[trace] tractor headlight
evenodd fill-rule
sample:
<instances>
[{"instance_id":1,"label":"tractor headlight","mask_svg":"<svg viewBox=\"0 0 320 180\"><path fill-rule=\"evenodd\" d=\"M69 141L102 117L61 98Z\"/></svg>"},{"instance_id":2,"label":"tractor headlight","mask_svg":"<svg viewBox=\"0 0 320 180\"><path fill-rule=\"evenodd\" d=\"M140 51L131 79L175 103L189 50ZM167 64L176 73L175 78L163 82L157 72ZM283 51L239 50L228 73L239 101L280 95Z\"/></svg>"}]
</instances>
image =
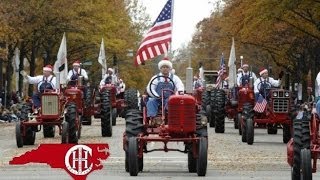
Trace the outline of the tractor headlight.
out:
<instances>
[{"instance_id":1,"label":"tractor headlight","mask_svg":"<svg viewBox=\"0 0 320 180\"><path fill-rule=\"evenodd\" d=\"M207 125L208 121L207 117L203 115L201 117L201 123L203 126Z\"/></svg>"},{"instance_id":2,"label":"tractor headlight","mask_svg":"<svg viewBox=\"0 0 320 180\"><path fill-rule=\"evenodd\" d=\"M277 92L273 92L273 97L277 97L278 95L278 93Z\"/></svg>"},{"instance_id":3,"label":"tractor headlight","mask_svg":"<svg viewBox=\"0 0 320 180\"><path fill-rule=\"evenodd\" d=\"M289 92L285 92L285 97L289 97Z\"/></svg>"}]
</instances>

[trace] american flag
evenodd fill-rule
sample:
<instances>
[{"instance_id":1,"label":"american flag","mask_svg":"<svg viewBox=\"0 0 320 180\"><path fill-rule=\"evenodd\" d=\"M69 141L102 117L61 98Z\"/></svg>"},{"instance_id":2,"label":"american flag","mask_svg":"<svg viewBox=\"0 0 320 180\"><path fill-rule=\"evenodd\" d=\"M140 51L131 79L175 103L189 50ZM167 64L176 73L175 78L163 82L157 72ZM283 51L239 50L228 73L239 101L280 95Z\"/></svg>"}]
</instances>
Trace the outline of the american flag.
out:
<instances>
[{"instance_id":1,"label":"american flag","mask_svg":"<svg viewBox=\"0 0 320 180\"><path fill-rule=\"evenodd\" d=\"M220 68L218 72L218 77L216 81L216 87L220 87L220 85L224 76L226 72L226 69L224 60L224 56L222 55L220 62Z\"/></svg>"},{"instance_id":2,"label":"american flag","mask_svg":"<svg viewBox=\"0 0 320 180\"><path fill-rule=\"evenodd\" d=\"M168 1L160 13L153 25L145 36L141 43L136 55L135 62L136 66L137 65L144 63L144 61L148 60L160 55L165 54L168 52L169 44L171 43L172 33L172 0L168 0Z\"/></svg>"},{"instance_id":3,"label":"american flag","mask_svg":"<svg viewBox=\"0 0 320 180\"><path fill-rule=\"evenodd\" d=\"M267 102L263 97L260 93L257 101L254 107L254 111L255 111L259 113L263 113L266 107L267 103Z\"/></svg>"}]
</instances>

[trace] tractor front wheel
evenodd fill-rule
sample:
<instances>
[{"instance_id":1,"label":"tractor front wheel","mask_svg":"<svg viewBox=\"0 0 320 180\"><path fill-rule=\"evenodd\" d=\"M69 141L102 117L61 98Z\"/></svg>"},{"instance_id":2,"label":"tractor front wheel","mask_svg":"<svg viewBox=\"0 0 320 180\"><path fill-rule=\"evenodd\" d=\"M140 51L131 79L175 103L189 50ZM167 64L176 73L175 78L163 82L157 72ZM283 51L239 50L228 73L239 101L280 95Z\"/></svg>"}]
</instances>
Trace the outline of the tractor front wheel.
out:
<instances>
[{"instance_id":1,"label":"tractor front wheel","mask_svg":"<svg viewBox=\"0 0 320 180\"><path fill-rule=\"evenodd\" d=\"M242 115L243 114L239 113L237 114L238 124L239 135L242 135L242 126L241 128Z\"/></svg>"},{"instance_id":2,"label":"tractor front wheel","mask_svg":"<svg viewBox=\"0 0 320 180\"><path fill-rule=\"evenodd\" d=\"M21 130L22 126L21 128L21 123L19 120L16 124L15 131L16 135L16 139L17 147L19 148L23 147L23 139Z\"/></svg>"},{"instance_id":3,"label":"tractor front wheel","mask_svg":"<svg viewBox=\"0 0 320 180\"><path fill-rule=\"evenodd\" d=\"M109 98L110 97L109 92L110 91L103 91L101 94L101 124L102 136L105 137L111 137L112 135L112 119L111 106Z\"/></svg>"},{"instance_id":4,"label":"tractor front wheel","mask_svg":"<svg viewBox=\"0 0 320 180\"><path fill-rule=\"evenodd\" d=\"M68 137L68 128L69 130L68 121L67 123L66 121L62 123L62 129L61 138L61 142L62 144L66 144L70 142L67 141L69 140Z\"/></svg>"},{"instance_id":5,"label":"tractor front wheel","mask_svg":"<svg viewBox=\"0 0 320 180\"><path fill-rule=\"evenodd\" d=\"M85 117L87 116L81 116L81 121L82 125L92 125L92 120L91 116Z\"/></svg>"},{"instance_id":6,"label":"tractor front wheel","mask_svg":"<svg viewBox=\"0 0 320 180\"><path fill-rule=\"evenodd\" d=\"M68 105L67 106L67 114L66 112L65 119L67 123L68 121L68 143L77 144L78 142L78 134L81 129L77 127L76 118L77 120L77 111L76 104L72 103Z\"/></svg>"},{"instance_id":7,"label":"tractor front wheel","mask_svg":"<svg viewBox=\"0 0 320 180\"><path fill-rule=\"evenodd\" d=\"M300 154L301 156L301 174L302 178L300 179L307 180L312 180L312 174L311 157L311 153L310 149L302 149Z\"/></svg>"},{"instance_id":8,"label":"tractor front wheel","mask_svg":"<svg viewBox=\"0 0 320 180\"><path fill-rule=\"evenodd\" d=\"M208 139L205 137L201 137L199 141L198 157L197 162L197 175L200 176L205 176L206 174L207 168L207 164L208 148Z\"/></svg>"},{"instance_id":9,"label":"tractor front wheel","mask_svg":"<svg viewBox=\"0 0 320 180\"><path fill-rule=\"evenodd\" d=\"M277 125L268 124L267 127L267 133L270 134L277 134L278 128L277 130Z\"/></svg>"},{"instance_id":10,"label":"tractor front wheel","mask_svg":"<svg viewBox=\"0 0 320 180\"><path fill-rule=\"evenodd\" d=\"M56 136L55 135L55 126L53 125L43 125L43 134L45 138L48 138Z\"/></svg>"},{"instance_id":11,"label":"tractor front wheel","mask_svg":"<svg viewBox=\"0 0 320 180\"><path fill-rule=\"evenodd\" d=\"M254 124L253 119L249 118L251 119L246 119L246 132L247 140L247 144L252 145L254 141Z\"/></svg>"},{"instance_id":12,"label":"tractor front wheel","mask_svg":"<svg viewBox=\"0 0 320 180\"><path fill-rule=\"evenodd\" d=\"M190 150L188 153L188 169L190 173L194 173L197 172L197 159L193 157L193 152Z\"/></svg>"},{"instance_id":13,"label":"tractor front wheel","mask_svg":"<svg viewBox=\"0 0 320 180\"><path fill-rule=\"evenodd\" d=\"M117 110L118 109L114 108L112 110L112 126L115 126L116 124L116 120L118 113L117 115Z\"/></svg>"},{"instance_id":14,"label":"tractor front wheel","mask_svg":"<svg viewBox=\"0 0 320 180\"><path fill-rule=\"evenodd\" d=\"M139 166L138 149L137 138L135 137L130 137L128 141L128 158L129 170L130 176L137 176L139 171Z\"/></svg>"}]
</instances>

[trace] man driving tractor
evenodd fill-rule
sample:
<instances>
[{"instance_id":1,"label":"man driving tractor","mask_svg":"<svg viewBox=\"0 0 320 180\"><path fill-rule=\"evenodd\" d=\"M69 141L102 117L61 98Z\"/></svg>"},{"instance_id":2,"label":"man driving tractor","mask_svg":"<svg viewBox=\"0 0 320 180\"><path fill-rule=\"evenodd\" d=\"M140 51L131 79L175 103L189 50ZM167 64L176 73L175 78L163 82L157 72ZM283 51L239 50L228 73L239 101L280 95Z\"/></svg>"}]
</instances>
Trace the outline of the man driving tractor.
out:
<instances>
[{"instance_id":1,"label":"man driving tractor","mask_svg":"<svg viewBox=\"0 0 320 180\"><path fill-rule=\"evenodd\" d=\"M279 76L279 80L276 80L271 77L268 76L268 71L266 68L262 68L259 73L260 76L261 77L256 80L255 80L254 84L254 88L255 98L257 100L260 94L265 98L267 98L269 89L273 87L279 87L281 83L281 79L283 75L283 72L281 72Z\"/></svg>"},{"instance_id":2,"label":"man driving tractor","mask_svg":"<svg viewBox=\"0 0 320 180\"><path fill-rule=\"evenodd\" d=\"M252 77L254 82L255 80L256 82L257 78L254 72L250 71L249 70L249 65L247 64L243 64L242 68L240 69L243 70L239 72L239 69L238 71L239 75L238 73L237 80L237 85L240 86L244 86L249 83L250 77Z\"/></svg>"},{"instance_id":3,"label":"man driving tractor","mask_svg":"<svg viewBox=\"0 0 320 180\"><path fill-rule=\"evenodd\" d=\"M103 78L100 82L100 86L102 86L108 84L116 84L118 82L117 77L114 73L114 70L112 68L108 68L107 72L104 76Z\"/></svg>"},{"instance_id":4,"label":"man driving tractor","mask_svg":"<svg viewBox=\"0 0 320 180\"><path fill-rule=\"evenodd\" d=\"M158 67L160 71L160 73L152 77L147 87L147 93L152 97L148 99L147 106L148 111L147 113L147 117L152 118L156 116L158 112L158 108L161 103L162 90L170 90L174 92L184 92L184 86L181 80L178 76L171 73L169 72L172 68L172 63L167 59L163 59L158 63ZM163 92L164 105L166 106L170 95L172 95L172 92L166 91Z\"/></svg>"},{"instance_id":5,"label":"man driving tractor","mask_svg":"<svg viewBox=\"0 0 320 180\"><path fill-rule=\"evenodd\" d=\"M73 69L68 72L67 80L68 80L70 85L75 85L76 83L75 81L77 80L79 76L83 76L84 80L86 81L88 80L88 76L86 70L80 67L80 61L78 60L73 63Z\"/></svg>"},{"instance_id":6,"label":"man driving tractor","mask_svg":"<svg viewBox=\"0 0 320 180\"><path fill-rule=\"evenodd\" d=\"M55 89L56 83L56 79L52 74L53 69L51 65L45 65L47 66L43 67L43 75L41 75L33 77L29 76L25 71L21 71L21 75L26 78L29 84L37 84L37 91L32 97L33 104L35 108L39 108L41 106L41 102L40 98L41 94L42 93L47 89Z\"/></svg>"}]
</instances>

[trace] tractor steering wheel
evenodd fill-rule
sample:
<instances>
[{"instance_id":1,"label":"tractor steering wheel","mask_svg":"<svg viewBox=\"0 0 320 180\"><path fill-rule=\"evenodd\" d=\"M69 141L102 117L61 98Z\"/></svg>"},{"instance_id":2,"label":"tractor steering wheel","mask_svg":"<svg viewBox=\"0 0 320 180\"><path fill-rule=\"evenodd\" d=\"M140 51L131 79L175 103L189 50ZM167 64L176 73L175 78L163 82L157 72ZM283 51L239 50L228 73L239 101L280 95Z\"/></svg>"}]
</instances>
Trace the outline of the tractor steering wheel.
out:
<instances>
[{"instance_id":1,"label":"tractor steering wheel","mask_svg":"<svg viewBox=\"0 0 320 180\"><path fill-rule=\"evenodd\" d=\"M161 75L160 75L155 77L150 81L150 85L149 88L150 92L153 96L157 98L161 98L161 95L156 96L152 90L152 86L156 86L158 85L154 83L155 80L159 78L160 79L161 77L169 79L170 80L166 83L172 83L173 87L174 90L176 87L174 82L173 79L172 79L169 77ZM162 91L164 90L168 90L173 93L175 93L170 89L162 89Z\"/></svg>"}]
</instances>

